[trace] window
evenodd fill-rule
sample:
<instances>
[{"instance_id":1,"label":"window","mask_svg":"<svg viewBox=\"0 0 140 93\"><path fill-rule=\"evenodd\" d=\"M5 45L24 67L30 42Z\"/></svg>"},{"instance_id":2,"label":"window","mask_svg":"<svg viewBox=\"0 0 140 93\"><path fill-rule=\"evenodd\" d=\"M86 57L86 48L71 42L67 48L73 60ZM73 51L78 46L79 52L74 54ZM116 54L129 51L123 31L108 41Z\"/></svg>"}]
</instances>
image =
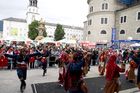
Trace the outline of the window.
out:
<instances>
[{"instance_id":1,"label":"window","mask_svg":"<svg viewBox=\"0 0 140 93\"><path fill-rule=\"evenodd\" d=\"M125 34L125 30L121 30L120 33L121 34Z\"/></svg>"},{"instance_id":2,"label":"window","mask_svg":"<svg viewBox=\"0 0 140 93\"><path fill-rule=\"evenodd\" d=\"M105 9L108 9L108 4L106 2L105 6Z\"/></svg>"},{"instance_id":3,"label":"window","mask_svg":"<svg viewBox=\"0 0 140 93\"><path fill-rule=\"evenodd\" d=\"M123 17L121 17L121 23L123 23Z\"/></svg>"},{"instance_id":4,"label":"window","mask_svg":"<svg viewBox=\"0 0 140 93\"><path fill-rule=\"evenodd\" d=\"M109 19L105 18L101 18L101 24L107 24L107 20Z\"/></svg>"},{"instance_id":5,"label":"window","mask_svg":"<svg viewBox=\"0 0 140 93\"><path fill-rule=\"evenodd\" d=\"M124 16L124 22L126 22L126 16Z\"/></svg>"},{"instance_id":6,"label":"window","mask_svg":"<svg viewBox=\"0 0 140 93\"><path fill-rule=\"evenodd\" d=\"M30 6L32 6L32 1L30 1Z\"/></svg>"},{"instance_id":7,"label":"window","mask_svg":"<svg viewBox=\"0 0 140 93\"><path fill-rule=\"evenodd\" d=\"M93 12L93 6L90 7L90 12Z\"/></svg>"},{"instance_id":8,"label":"window","mask_svg":"<svg viewBox=\"0 0 140 93\"><path fill-rule=\"evenodd\" d=\"M137 33L140 33L140 28L138 28L137 31Z\"/></svg>"},{"instance_id":9,"label":"window","mask_svg":"<svg viewBox=\"0 0 140 93\"><path fill-rule=\"evenodd\" d=\"M108 4L107 3L103 3L102 6L102 10L107 10L108 8Z\"/></svg>"},{"instance_id":10,"label":"window","mask_svg":"<svg viewBox=\"0 0 140 93\"><path fill-rule=\"evenodd\" d=\"M101 18L101 24L105 23L104 22L104 18Z\"/></svg>"},{"instance_id":11,"label":"window","mask_svg":"<svg viewBox=\"0 0 140 93\"><path fill-rule=\"evenodd\" d=\"M104 18L104 19L105 22L103 23L107 24L107 18Z\"/></svg>"},{"instance_id":12,"label":"window","mask_svg":"<svg viewBox=\"0 0 140 93\"><path fill-rule=\"evenodd\" d=\"M122 16L120 19L120 23L125 23L126 21L126 16Z\"/></svg>"},{"instance_id":13,"label":"window","mask_svg":"<svg viewBox=\"0 0 140 93\"><path fill-rule=\"evenodd\" d=\"M140 12L138 12L137 20L140 20Z\"/></svg>"},{"instance_id":14,"label":"window","mask_svg":"<svg viewBox=\"0 0 140 93\"><path fill-rule=\"evenodd\" d=\"M91 25L92 24L92 20L91 19L88 21L88 25Z\"/></svg>"},{"instance_id":15,"label":"window","mask_svg":"<svg viewBox=\"0 0 140 93\"><path fill-rule=\"evenodd\" d=\"M35 19L35 15L32 16L32 21L36 20Z\"/></svg>"},{"instance_id":16,"label":"window","mask_svg":"<svg viewBox=\"0 0 140 93\"><path fill-rule=\"evenodd\" d=\"M106 34L108 33L104 30L102 30L100 34Z\"/></svg>"},{"instance_id":17,"label":"window","mask_svg":"<svg viewBox=\"0 0 140 93\"><path fill-rule=\"evenodd\" d=\"M88 31L88 35L92 34L90 33L92 32Z\"/></svg>"},{"instance_id":18,"label":"window","mask_svg":"<svg viewBox=\"0 0 140 93\"><path fill-rule=\"evenodd\" d=\"M104 4L102 4L102 11L104 8Z\"/></svg>"}]
</instances>

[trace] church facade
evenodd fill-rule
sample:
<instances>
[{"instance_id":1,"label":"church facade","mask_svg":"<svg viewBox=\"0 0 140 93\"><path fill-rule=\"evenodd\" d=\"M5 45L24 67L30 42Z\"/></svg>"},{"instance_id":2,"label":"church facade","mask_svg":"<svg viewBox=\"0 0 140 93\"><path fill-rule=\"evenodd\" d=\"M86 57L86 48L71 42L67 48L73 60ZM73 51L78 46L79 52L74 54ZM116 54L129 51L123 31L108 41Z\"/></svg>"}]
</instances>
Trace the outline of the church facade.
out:
<instances>
[{"instance_id":1,"label":"church facade","mask_svg":"<svg viewBox=\"0 0 140 93\"><path fill-rule=\"evenodd\" d=\"M4 19L0 21L0 30L3 30L1 31L0 31L2 35L1 35L4 40L10 40L19 41L23 41L28 39L28 25L31 24L32 21L36 20L40 21L41 19L40 15L38 10L39 10L38 6L36 5L38 5L38 1L36 0L29 0L29 4L27 8L26 18L25 19L17 18L12 17ZM79 41L83 40L83 28L74 26L62 25L64 29L65 33L65 37L67 41L68 40L74 39ZM57 24L53 23L46 22L45 26L46 28L47 36L52 38L53 37L54 39L54 34L56 27Z\"/></svg>"},{"instance_id":2,"label":"church facade","mask_svg":"<svg viewBox=\"0 0 140 93\"><path fill-rule=\"evenodd\" d=\"M87 0L87 2L89 6L89 12L87 16L87 21L84 22L84 39L88 41L94 42L98 44L109 44L113 41L121 40L125 41L126 40L140 40L140 0ZM128 1L132 1L133 2L128 2Z\"/></svg>"}]
</instances>

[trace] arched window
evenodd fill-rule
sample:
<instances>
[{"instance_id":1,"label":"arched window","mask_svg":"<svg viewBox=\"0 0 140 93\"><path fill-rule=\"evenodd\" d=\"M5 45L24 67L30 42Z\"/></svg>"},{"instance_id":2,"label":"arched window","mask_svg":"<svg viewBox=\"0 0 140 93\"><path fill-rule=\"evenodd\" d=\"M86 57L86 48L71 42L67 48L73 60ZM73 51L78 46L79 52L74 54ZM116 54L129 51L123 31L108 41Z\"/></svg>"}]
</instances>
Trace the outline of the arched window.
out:
<instances>
[{"instance_id":1,"label":"arched window","mask_svg":"<svg viewBox=\"0 0 140 93\"><path fill-rule=\"evenodd\" d=\"M108 33L104 30L102 30L100 34L106 34Z\"/></svg>"},{"instance_id":2,"label":"arched window","mask_svg":"<svg viewBox=\"0 0 140 93\"><path fill-rule=\"evenodd\" d=\"M138 28L137 31L137 33L140 33L140 28Z\"/></svg>"},{"instance_id":3,"label":"arched window","mask_svg":"<svg viewBox=\"0 0 140 93\"><path fill-rule=\"evenodd\" d=\"M88 35L92 34L91 33L91 31L88 31Z\"/></svg>"},{"instance_id":4,"label":"arched window","mask_svg":"<svg viewBox=\"0 0 140 93\"><path fill-rule=\"evenodd\" d=\"M121 30L120 33L121 34L125 34L125 30Z\"/></svg>"}]
</instances>

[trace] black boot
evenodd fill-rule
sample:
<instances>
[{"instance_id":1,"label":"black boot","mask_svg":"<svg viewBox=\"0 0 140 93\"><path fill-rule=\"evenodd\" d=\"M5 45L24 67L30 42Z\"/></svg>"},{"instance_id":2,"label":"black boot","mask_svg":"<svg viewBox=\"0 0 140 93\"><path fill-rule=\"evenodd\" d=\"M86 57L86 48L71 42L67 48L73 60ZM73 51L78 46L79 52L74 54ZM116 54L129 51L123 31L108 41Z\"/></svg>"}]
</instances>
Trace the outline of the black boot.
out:
<instances>
[{"instance_id":1,"label":"black boot","mask_svg":"<svg viewBox=\"0 0 140 93\"><path fill-rule=\"evenodd\" d=\"M26 82L23 80L21 80L21 82L20 91L23 92L25 90L26 86Z\"/></svg>"},{"instance_id":2,"label":"black boot","mask_svg":"<svg viewBox=\"0 0 140 93\"><path fill-rule=\"evenodd\" d=\"M21 81L20 90L22 93L24 91L23 87L23 83Z\"/></svg>"},{"instance_id":3,"label":"black boot","mask_svg":"<svg viewBox=\"0 0 140 93\"><path fill-rule=\"evenodd\" d=\"M45 77L46 69L44 69L43 73L43 77L44 75Z\"/></svg>"}]
</instances>

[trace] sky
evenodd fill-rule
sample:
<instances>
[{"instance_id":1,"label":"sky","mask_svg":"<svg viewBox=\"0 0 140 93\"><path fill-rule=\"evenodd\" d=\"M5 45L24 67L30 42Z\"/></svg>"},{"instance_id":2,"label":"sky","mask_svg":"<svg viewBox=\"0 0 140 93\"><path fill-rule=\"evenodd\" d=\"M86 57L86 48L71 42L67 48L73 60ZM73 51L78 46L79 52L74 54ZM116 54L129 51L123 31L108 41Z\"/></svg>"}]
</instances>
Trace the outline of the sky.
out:
<instances>
[{"instance_id":1,"label":"sky","mask_svg":"<svg viewBox=\"0 0 140 93\"><path fill-rule=\"evenodd\" d=\"M86 17L88 13L88 7L87 0L38 0L38 2L39 12L43 19L45 19L46 22L55 23L63 24L65 25L78 26L83 27L84 24L82 23L87 19ZM28 3L29 5L29 0L0 0L0 20L6 18L10 17L21 18L25 19L26 18L26 14Z\"/></svg>"}]
</instances>

